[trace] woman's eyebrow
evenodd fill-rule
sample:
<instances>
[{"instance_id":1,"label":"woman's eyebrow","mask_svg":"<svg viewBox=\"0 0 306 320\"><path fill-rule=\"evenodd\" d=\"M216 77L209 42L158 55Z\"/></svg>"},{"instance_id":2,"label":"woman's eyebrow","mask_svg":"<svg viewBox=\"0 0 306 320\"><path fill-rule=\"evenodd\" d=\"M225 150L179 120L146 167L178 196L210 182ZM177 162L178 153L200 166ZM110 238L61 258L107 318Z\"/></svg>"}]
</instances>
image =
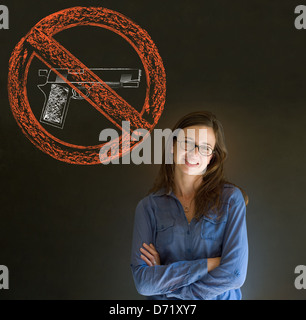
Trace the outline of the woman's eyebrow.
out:
<instances>
[{"instance_id":1,"label":"woman's eyebrow","mask_svg":"<svg viewBox=\"0 0 306 320\"><path fill-rule=\"evenodd\" d=\"M186 137L185 140L188 140L194 142L194 139L190 138L191 137ZM206 145L211 147L212 149L212 145L208 143L204 143L200 145Z\"/></svg>"}]
</instances>

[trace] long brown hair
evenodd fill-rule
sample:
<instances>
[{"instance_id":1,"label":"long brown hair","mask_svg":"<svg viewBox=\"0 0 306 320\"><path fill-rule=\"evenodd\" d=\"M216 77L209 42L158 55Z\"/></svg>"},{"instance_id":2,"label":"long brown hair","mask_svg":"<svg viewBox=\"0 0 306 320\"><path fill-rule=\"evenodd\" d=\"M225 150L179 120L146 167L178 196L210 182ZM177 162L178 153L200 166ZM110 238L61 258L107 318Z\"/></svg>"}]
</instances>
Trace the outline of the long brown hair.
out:
<instances>
[{"instance_id":1,"label":"long brown hair","mask_svg":"<svg viewBox=\"0 0 306 320\"><path fill-rule=\"evenodd\" d=\"M196 125L201 125L213 128L216 140L213 157L203 175L201 183L197 190L194 198L195 202L195 218L200 219L203 215L208 217L208 210L217 210L217 216L221 215L220 209L222 204L221 197L224 185L226 183L236 186L240 189L244 197L246 205L248 204L248 197L242 189L234 184L229 182L225 179L224 168L224 163L227 157L227 150L226 148L223 127L221 123L214 114L208 111L200 111L187 114L178 121L172 129L172 133L179 129L184 129L184 128ZM152 188L149 193L157 191L164 188L167 193L174 189L174 177L175 163L167 164L165 160L165 149L163 155L163 162L160 168L159 173ZM175 137L171 138L175 141Z\"/></svg>"}]
</instances>

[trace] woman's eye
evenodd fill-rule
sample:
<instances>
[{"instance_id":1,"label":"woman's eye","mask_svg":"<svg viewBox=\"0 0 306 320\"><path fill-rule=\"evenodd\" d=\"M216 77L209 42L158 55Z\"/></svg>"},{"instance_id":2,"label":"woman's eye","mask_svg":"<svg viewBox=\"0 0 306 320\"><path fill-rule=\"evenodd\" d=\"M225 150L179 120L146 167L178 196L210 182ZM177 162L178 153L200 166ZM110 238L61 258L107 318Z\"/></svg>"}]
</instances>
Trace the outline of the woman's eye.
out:
<instances>
[{"instance_id":1,"label":"woman's eye","mask_svg":"<svg viewBox=\"0 0 306 320\"><path fill-rule=\"evenodd\" d=\"M203 145L204 146L200 146L201 151L204 152L209 152L210 150L211 149L207 146Z\"/></svg>"}]
</instances>

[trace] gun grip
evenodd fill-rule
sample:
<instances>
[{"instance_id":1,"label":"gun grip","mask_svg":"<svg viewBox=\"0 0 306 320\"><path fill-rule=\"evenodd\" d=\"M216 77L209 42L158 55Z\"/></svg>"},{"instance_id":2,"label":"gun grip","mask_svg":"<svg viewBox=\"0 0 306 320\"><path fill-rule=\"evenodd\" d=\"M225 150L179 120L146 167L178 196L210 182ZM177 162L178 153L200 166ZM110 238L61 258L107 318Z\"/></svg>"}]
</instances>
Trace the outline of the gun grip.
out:
<instances>
[{"instance_id":1,"label":"gun grip","mask_svg":"<svg viewBox=\"0 0 306 320\"><path fill-rule=\"evenodd\" d=\"M65 118L67 113L70 96L69 92L70 92L69 88L65 86L57 84L51 84L51 89L48 98L45 102L42 112L40 120L43 124L44 123L55 126L62 129L64 125Z\"/></svg>"}]
</instances>

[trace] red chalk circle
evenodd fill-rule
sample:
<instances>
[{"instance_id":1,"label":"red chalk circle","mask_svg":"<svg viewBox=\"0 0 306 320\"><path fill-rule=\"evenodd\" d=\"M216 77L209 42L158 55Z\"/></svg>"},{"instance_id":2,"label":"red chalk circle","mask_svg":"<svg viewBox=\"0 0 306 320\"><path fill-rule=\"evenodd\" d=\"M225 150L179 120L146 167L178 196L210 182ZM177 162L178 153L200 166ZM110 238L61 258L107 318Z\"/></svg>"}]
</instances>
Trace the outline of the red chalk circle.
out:
<instances>
[{"instance_id":1,"label":"red chalk circle","mask_svg":"<svg viewBox=\"0 0 306 320\"><path fill-rule=\"evenodd\" d=\"M54 68L85 69L84 74L75 75L75 80L82 82L99 81L104 85L91 88L91 98L87 97L65 78L64 80L95 108L120 129L122 121L130 121L131 132L139 128L143 128L151 132L159 120L164 107L166 92L166 77L162 60L155 45L146 31L122 14L105 8L98 7L73 7L49 15L36 24L26 36L22 38L13 51L9 63L8 86L9 100L14 117L28 139L39 149L58 160L73 164L99 164L108 159L107 154L98 155L104 144L92 146L83 146L67 143L55 137L42 127L32 112L28 99L26 87L29 67L34 56L40 59L50 68L61 76ZM141 59L145 72L147 85L146 96L142 109L140 113L131 106L80 61L67 50L54 40L53 36L63 30L77 26L88 26L88 25L106 28L118 34L131 44ZM113 157L119 158L129 151L122 147L123 136L130 133L124 133L118 140L120 152ZM140 142L131 141L131 149ZM153 120L151 124L145 119L146 115Z\"/></svg>"}]
</instances>

